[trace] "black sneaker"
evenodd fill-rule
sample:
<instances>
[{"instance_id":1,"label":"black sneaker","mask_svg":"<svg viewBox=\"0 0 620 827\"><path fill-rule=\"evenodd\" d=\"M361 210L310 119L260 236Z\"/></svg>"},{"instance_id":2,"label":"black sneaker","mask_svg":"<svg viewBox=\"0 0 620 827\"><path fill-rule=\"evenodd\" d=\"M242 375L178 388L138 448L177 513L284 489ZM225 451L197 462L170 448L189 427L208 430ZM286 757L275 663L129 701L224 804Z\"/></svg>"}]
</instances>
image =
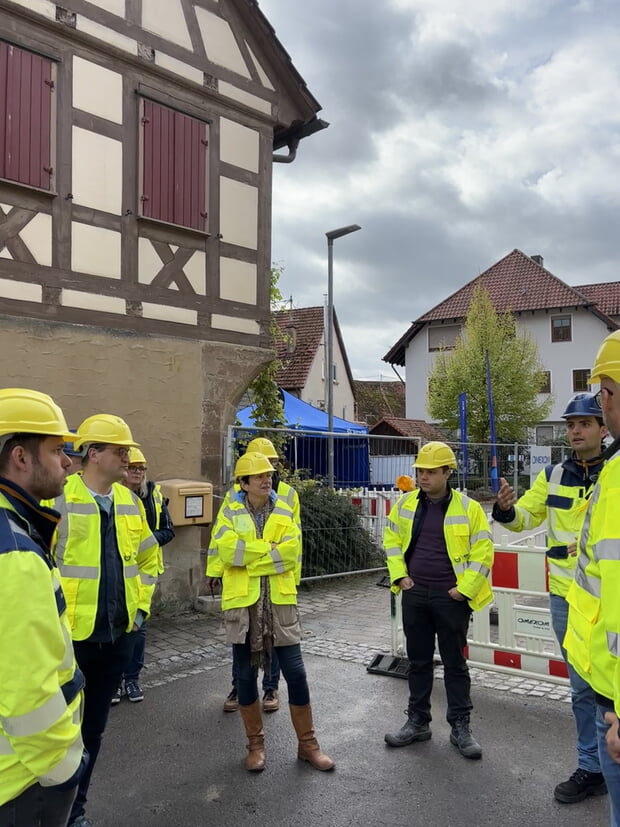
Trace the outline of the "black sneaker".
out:
<instances>
[{"instance_id":1,"label":"black sneaker","mask_svg":"<svg viewBox=\"0 0 620 827\"><path fill-rule=\"evenodd\" d=\"M456 746L461 754L465 757L471 759L480 759L482 756L482 751L480 745L476 742L471 733L469 717L463 717L456 720L452 726L450 737L451 743Z\"/></svg>"},{"instance_id":2,"label":"black sneaker","mask_svg":"<svg viewBox=\"0 0 620 827\"><path fill-rule=\"evenodd\" d=\"M416 741L425 741L431 738L432 733L430 729L429 722L422 719L415 714L411 714L401 729L393 733L387 733L384 737L385 742L392 747L402 747L410 744Z\"/></svg>"},{"instance_id":3,"label":"black sneaker","mask_svg":"<svg viewBox=\"0 0 620 827\"><path fill-rule=\"evenodd\" d=\"M120 703L122 698L123 691L121 685L119 685L119 686L115 692L111 700L111 705L116 705Z\"/></svg>"},{"instance_id":4,"label":"black sneaker","mask_svg":"<svg viewBox=\"0 0 620 827\"><path fill-rule=\"evenodd\" d=\"M125 692L130 702L135 703L140 702L144 700L144 693L137 681L125 681Z\"/></svg>"},{"instance_id":5,"label":"black sneaker","mask_svg":"<svg viewBox=\"0 0 620 827\"><path fill-rule=\"evenodd\" d=\"M607 794L607 789L606 784L602 773L597 773L578 768L571 776L568 780L557 785L554 791L554 796L556 800L562 803L576 803L581 801L591 795L597 796Z\"/></svg>"}]
</instances>

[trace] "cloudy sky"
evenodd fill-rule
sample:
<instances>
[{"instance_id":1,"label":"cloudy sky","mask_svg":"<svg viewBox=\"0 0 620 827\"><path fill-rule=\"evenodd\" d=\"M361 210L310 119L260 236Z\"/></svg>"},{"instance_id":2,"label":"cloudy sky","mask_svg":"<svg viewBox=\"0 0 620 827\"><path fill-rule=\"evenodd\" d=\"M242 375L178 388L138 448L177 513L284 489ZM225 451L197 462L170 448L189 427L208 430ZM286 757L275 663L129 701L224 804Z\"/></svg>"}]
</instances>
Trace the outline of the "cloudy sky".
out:
<instances>
[{"instance_id":1,"label":"cloudy sky","mask_svg":"<svg viewBox=\"0 0 620 827\"><path fill-rule=\"evenodd\" d=\"M326 231L357 222L363 230L334 242L334 300L355 378L395 377L382 357L413 320L515 248L544 257L546 267L569 284L619 280L620 128L620 2L614 0L408 0L260 0L260 6L322 108L321 117L330 122L330 128L303 141L293 165L274 164L274 203L273 260L284 267L281 290L297 307L324 304L327 285Z\"/></svg>"}]
</instances>

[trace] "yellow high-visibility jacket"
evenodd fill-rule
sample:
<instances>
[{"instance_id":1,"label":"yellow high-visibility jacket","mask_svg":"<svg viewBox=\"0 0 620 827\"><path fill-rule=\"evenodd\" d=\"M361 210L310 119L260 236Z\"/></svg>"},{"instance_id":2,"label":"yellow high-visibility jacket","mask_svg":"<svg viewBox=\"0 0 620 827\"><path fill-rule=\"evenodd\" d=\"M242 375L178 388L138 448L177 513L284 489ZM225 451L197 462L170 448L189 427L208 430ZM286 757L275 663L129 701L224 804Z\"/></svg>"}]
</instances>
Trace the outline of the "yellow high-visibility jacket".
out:
<instances>
[{"instance_id":1,"label":"yellow high-visibility jacket","mask_svg":"<svg viewBox=\"0 0 620 827\"><path fill-rule=\"evenodd\" d=\"M494 508L492 517L511 531L520 532L538 527L547 518L547 562L549 574L549 593L565 597L573 578L577 557L567 555L567 547L576 542L584 519L588 500L594 486L590 475L595 476L603 466L601 458L583 463L572 457L564 462L548 466L539 473L532 487L514 505L514 518L508 522L502 519L502 512Z\"/></svg>"},{"instance_id":2,"label":"yellow high-visibility jacket","mask_svg":"<svg viewBox=\"0 0 620 827\"><path fill-rule=\"evenodd\" d=\"M212 541L216 547L222 573L222 610L252 606L260 596L260 576L269 576L271 601L275 604L288 605L297 604L295 574L298 559L299 541L298 531L291 509L276 496L274 507L264 526L263 539L258 539L253 518L243 503L243 495L238 492L220 511L213 529ZM272 543L278 544L273 550Z\"/></svg>"},{"instance_id":3,"label":"yellow high-visibility jacket","mask_svg":"<svg viewBox=\"0 0 620 827\"><path fill-rule=\"evenodd\" d=\"M101 570L100 508L81 479L81 475L75 474L68 477L63 494L54 501L54 506L62 517L56 536L53 550L67 604L68 615L74 640L86 640L93 632L96 618ZM139 608L148 618L154 588L157 581L159 547L147 524L144 508L138 497L123 485L116 483L112 485L114 517L117 543L123 563L125 594L128 619L127 631L131 631Z\"/></svg>"},{"instance_id":4,"label":"yellow high-visibility jacket","mask_svg":"<svg viewBox=\"0 0 620 827\"><path fill-rule=\"evenodd\" d=\"M283 500L292 510L294 520L298 528L299 534L299 544L298 561L295 571L296 585L300 584L302 564L302 534L299 496L293 487L281 480L278 485L276 493L279 499ZM218 555L217 548L213 540L216 528L214 524L211 536L211 541L207 553L206 576L211 577L221 578L223 573L223 565ZM229 489L224 498L221 509L225 508L240 489L240 485L236 484Z\"/></svg>"},{"instance_id":5,"label":"yellow high-visibility jacket","mask_svg":"<svg viewBox=\"0 0 620 827\"><path fill-rule=\"evenodd\" d=\"M453 489L444 519L444 537L448 553L456 578L458 590L467 597L470 608L479 610L491 602L493 598L489 577L494 555L492 537L487 519L482 508L478 502ZM411 541L416 512L420 505L421 491L417 489L400 497L390 511L384 534L384 544L392 590L398 594L400 587L394 582L408 575L405 555Z\"/></svg>"},{"instance_id":6,"label":"yellow high-visibility jacket","mask_svg":"<svg viewBox=\"0 0 620 827\"><path fill-rule=\"evenodd\" d=\"M571 664L596 692L614 702L616 713L620 714L620 519L618 508L620 500L620 451L617 451L603 468L589 502L579 541L579 554L574 578L567 595L569 606L567 631L564 643Z\"/></svg>"},{"instance_id":7,"label":"yellow high-visibility jacket","mask_svg":"<svg viewBox=\"0 0 620 827\"><path fill-rule=\"evenodd\" d=\"M26 507L24 493L17 489L21 503L19 515L10 500L12 491L10 483L2 481L0 496L0 805L12 800L37 782L45 787L63 783L71 778L79 768L83 749L81 726L83 676L76 665L63 592L51 558L31 535L30 519L35 523L49 523L49 540L59 517L56 513L31 503Z\"/></svg>"}]
</instances>

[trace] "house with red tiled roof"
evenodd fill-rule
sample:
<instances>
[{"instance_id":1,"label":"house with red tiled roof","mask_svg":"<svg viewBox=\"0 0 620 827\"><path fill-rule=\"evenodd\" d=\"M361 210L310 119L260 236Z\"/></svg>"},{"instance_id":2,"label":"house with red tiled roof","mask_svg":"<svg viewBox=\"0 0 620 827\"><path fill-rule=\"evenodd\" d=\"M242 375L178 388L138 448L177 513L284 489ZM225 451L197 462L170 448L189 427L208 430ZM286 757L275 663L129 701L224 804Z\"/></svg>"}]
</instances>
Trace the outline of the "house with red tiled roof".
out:
<instances>
[{"instance_id":1,"label":"house with red tiled roof","mask_svg":"<svg viewBox=\"0 0 620 827\"><path fill-rule=\"evenodd\" d=\"M385 436L406 437L410 438L411 442L416 444L418 451L421 446L430 441L448 441L452 436L440 428L423 420L411 419L396 417L384 417L369 429L369 433L374 436ZM402 444L397 450L386 450L382 453L389 453L394 452L403 453Z\"/></svg>"},{"instance_id":2,"label":"house with red tiled roof","mask_svg":"<svg viewBox=\"0 0 620 827\"><path fill-rule=\"evenodd\" d=\"M553 405L547 420L538 426L536 435L537 441L547 440L557 435L563 424L561 416L568 398L575 392L588 389L587 378L599 345L608 332L620 328L620 282L571 287L546 268L540 255L529 256L516 249L417 319L383 358L387 363L406 367L407 384L406 413L410 419L429 419L426 404L428 379L437 353L443 348L453 347L461 331L475 287L487 289L491 301L497 312L513 312L519 328L527 331L537 344L540 356L549 377L543 393L552 395Z\"/></svg>"},{"instance_id":3,"label":"house with red tiled roof","mask_svg":"<svg viewBox=\"0 0 620 827\"><path fill-rule=\"evenodd\" d=\"M281 334L276 344L277 354L281 364L275 380L279 386L300 399L318 408L325 409L327 395L325 353L326 308L319 306L278 311L275 316ZM334 384L333 389L334 415L347 420L355 420L355 398L353 388L353 378L337 316L334 309L333 351L334 365Z\"/></svg>"}]
</instances>

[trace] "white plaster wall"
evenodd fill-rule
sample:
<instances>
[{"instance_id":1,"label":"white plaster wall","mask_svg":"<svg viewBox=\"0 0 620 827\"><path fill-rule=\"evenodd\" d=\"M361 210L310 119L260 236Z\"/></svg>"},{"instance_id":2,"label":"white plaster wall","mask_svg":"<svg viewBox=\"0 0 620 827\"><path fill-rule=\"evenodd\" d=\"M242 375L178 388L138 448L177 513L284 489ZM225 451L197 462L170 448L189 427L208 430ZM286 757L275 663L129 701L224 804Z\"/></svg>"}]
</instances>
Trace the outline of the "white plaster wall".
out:
<instances>
[{"instance_id":1,"label":"white plaster wall","mask_svg":"<svg viewBox=\"0 0 620 827\"><path fill-rule=\"evenodd\" d=\"M251 108L267 114L271 114L271 102L243 90L228 82L219 80L218 91L223 95L233 99Z\"/></svg>"},{"instance_id":2,"label":"white plaster wall","mask_svg":"<svg viewBox=\"0 0 620 827\"><path fill-rule=\"evenodd\" d=\"M354 395L346 371L344 359L335 331L334 330L333 345L333 355L336 368L336 380L333 386L333 411L335 416L353 421L355 410ZM322 342L318 347L309 372L306 383L301 394L301 399L319 408L318 401L323 400L327 411L327 384L324 377L325 369L324 361L325 357L324 343Z\"/></svg>"},{"instance_id":3,"label":"white plaster wall","mask_svg":"<svg viewBox=\"0 0 620 827\"><path fill-rule=\"evenodd\" d=\"M164 264L154 248L150 240L142 237L138 239L138 278L140 283L150 284L162 268Z\"/></svg>"},{"instance_id":4,"label":"white plaster wall","mask_svg":"<svg viewBox=\"0 0 620 827\"><path fill-rule=\"evenodd\" d=\"M46 266L51 266L52 262L52 217L44 213L37 213L20 232L19 236L26 245L38 264Z\"/></svg>"},{"instance_id":5,"label":"white plaster wall","mask_svg":"<svg viewBox=\"0 0 620 827\"><path fill-rule=\"evenodd\" d=\"M73 61L73 107L122 125L123 114L122 109L122 90L123 86L122 75L90 61L74 56Z\"/></svg>"},{"instance_id":6,"label":"white plaster wall","mask_svg":"<svg viewBox=\"0 0 620 827\"><path fill-rule=\"evenodd\" d=\"M12 299L20 301L42 302L42 289L41 285L34 284L8 279L0 278L0 295L4 298Z\"/></svg>"},{"instance_id":7,"label":"white plaster wall","mask_svg":"<svg viewBox=\"0 0 620 827\"><path fill-rule=\"evenodd\" d=\"M174 42L181 46L193 51L191 40L180 0L165 0L165 9L162 0L142 0L142 25L145 29L158 35L164 39Z\"/></svg>"},{"instance_id":8,"label":"white plaster wall","mask_svg":"<svg viewBox=\"0 0 620 827\"><path fill-rule=\"evenodd\" d=\"M572 384L572 371L578 369L591 369L599 345L608 333L605 325L592 314L582 309L561 312L551 312L537 311L534 315L528 314L516 318L518 327L528 331L538 346L539 353L544 369L551 371L551 389L554 403L546 422L560 422L566 402L573 393ZM426 406L426 397L428 378L437 354L428 352L428 337L426 327L410 343L406 352L406 414L408 418L430 419ZM564 315L572 315L572 342L551 342L551 316Z\"/></svg>"},{"instance_id":9,"label":"white plaster wall","mask_svg":"<svg viewBox=\"0 0 620 827\"><path fill-rule=\"evenodd\" d=\"M119 33L113 29L107 27L95 22L82 14L76 14L76 28L81 31L131 54L137 55L137 41Z\"/></svg>"},{"instance_id":10,"label":"white plaster wall","mask_svg":"<svg viewBox=\"0 0 620 827\"><path fill-rule=\"evenodd\" d=\"M206 253L199 251L195 251L184 267L183 271L196 293L200 295L206 295Z\"/></svg>"},{"instance_id":11,"label":"white plaster wall","mask_svg":"<svg viewBox=\"0 0 620 827\"><path fill-rule=\"evenodd\" d=\"M219 314L212 314L211 319L211 323L214 328L255 335L260 334L260 329L259 325L256 321L239 317L227 316Z\"/></svg>"},{"instance_id":12,"label":"white plaster wall","mask_svg":"<svg viewBox=\"0 0 620 827\"><path fill-rule=\"evenodd\" d=\"M220 119L220 155L222 161L256 173L259 169L259 133L255 130L249 128L225 118Z\"/></svg>"},{"instance_id":13,"label":"white plaster wall","mask_svg":"<svg viewBox=\"0 0 620 827\"><path fill-rule=\"evenodd\" d=\"M120 279L121 275L121 236L119 232L76 222L72 222L72 270L109 278Z\"/></svg>"},{"instance_id":14,"label":"white plaster wall","mask_svg":"<svg viewBox=\"0 0 620 827\"><path fill-rule=\"evenodd\" d=\"M88 1L113 14L123 17L125 16L125 0L90 0Z\"/></svg>"},{"instance_id":15,"label":"white plaster wall","mask_svg":"<svg viewBox=\"0 0 620 827\"><path fill-rule=\"evenodd\" d=\"M225 242L242 246L253 250L257 250L258 208L258 188L224 177L220 177L220 230Z\"/></svg>"},{"instance_id":16,"label":"white plaster wall","mask_svg":"<svg viewBox=\"0 0 620 827\"><path fill-rule=\"evenodd\" d=\"M202 87L204 78L203 72L190 65L171 57L156 49L155 54L155 64L174 73L186 78Z\"/></svg>"},{"instance_id":17,"label":"white plaster wall","mask_svg":"<svg viewBox=\"0 0 620 827\"><path fill-rule=\"evenodd\" d=\"M255 305L257 301L257 269L255 264L224 257L220 257L220 298Z\"/></svg>"},{"instance_id":18,"label":"white plaster wall","mask_svg":"<svg viewBox=\"0 0 620 827\"><path fill-rule=\"evenodd\" d=\"M220 17L198 6L194 6L207 56L210 61L229 69L247 78L251 77L228 22Z\"/></svg>"},{"instance_id":19,"label":"white plaster wall","mask_svg":"<svg viewBox=\"0 0 620 827\"><path fill-rule=\"evenodd\" d=\"M142 302L143 312L143 317L147 318L179 323L193 325L197 325L197 311L193 310L165 305Z\"/></svg>"},{"instance_id":20,"label":"white plaster wall","mask_svg":"<svg viewBox=\"0 0 620 827\"><path fill-rule=\"evenodd\" d=\"M73 131L72 184L73 199L74 203L111 213L119 216L122 208L122 145L120 141L74 126Z\"/></svg>"},{"instance_id":21,"label":"white plaster wall","mask_svg":"<svg viewBox=\"0 0 620 827\"><path fill-rule=\"evenodd\" d=\"M82 309L125 315L126 311L125 299L104 295L97 295L80 291L61 289L61 303L66 306Z\"/></svg>"}]
</instances>

